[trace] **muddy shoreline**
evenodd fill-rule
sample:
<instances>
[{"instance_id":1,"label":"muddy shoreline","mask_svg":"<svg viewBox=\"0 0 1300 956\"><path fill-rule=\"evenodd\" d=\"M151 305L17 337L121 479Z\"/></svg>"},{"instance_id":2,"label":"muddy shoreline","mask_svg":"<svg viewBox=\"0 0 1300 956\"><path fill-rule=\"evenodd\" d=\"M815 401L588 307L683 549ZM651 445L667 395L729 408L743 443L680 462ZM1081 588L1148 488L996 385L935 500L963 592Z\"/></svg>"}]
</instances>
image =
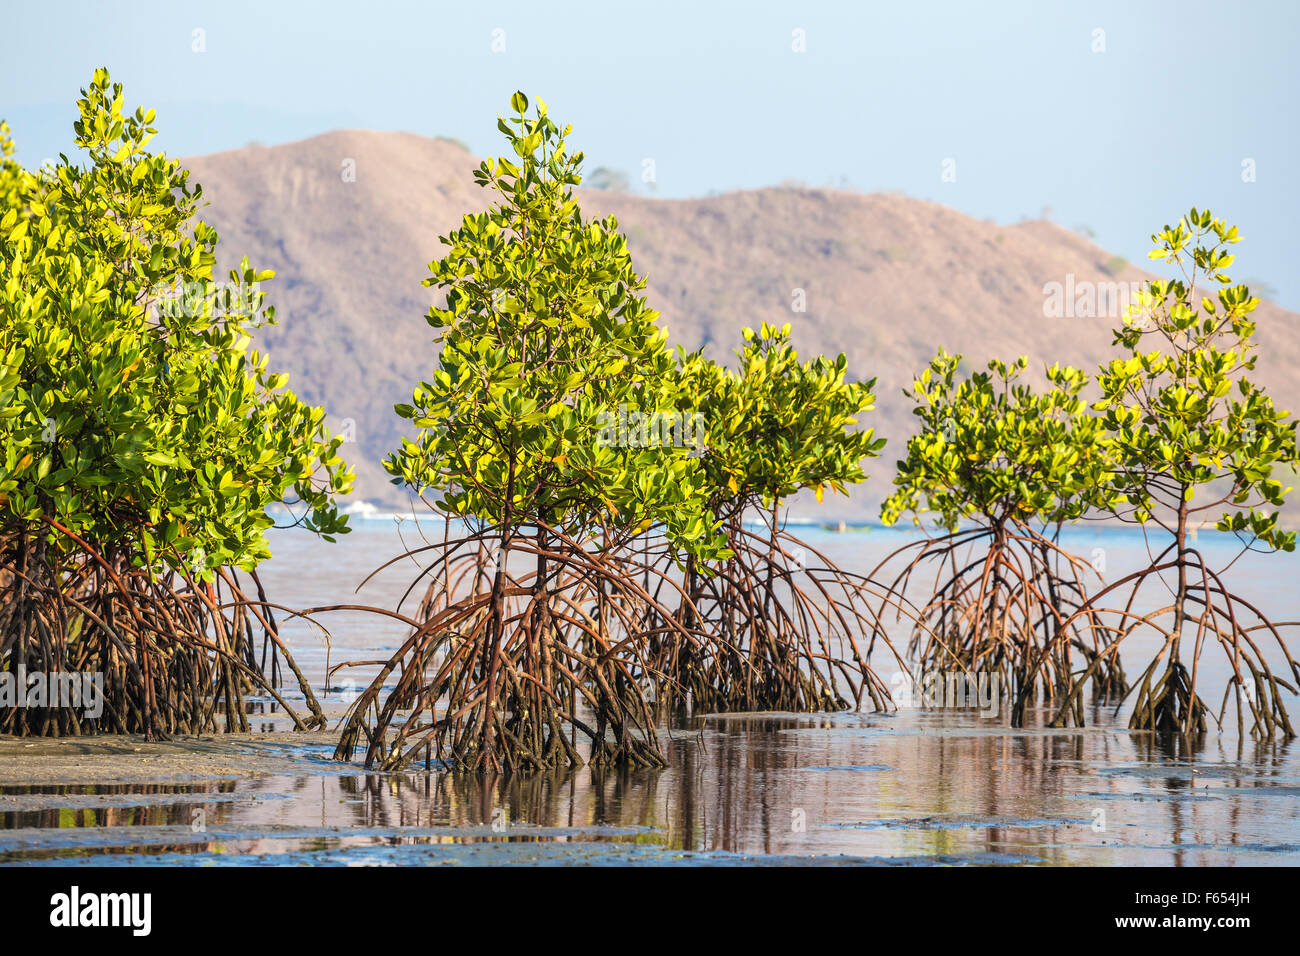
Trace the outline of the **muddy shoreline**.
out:
<instances>
[{"instance_id":1,"label":"muddy shoreline","mask_svg":"<svg viewBox=\"0 0 1300 956\"><path fill-rule=\"evenodd\" d=\"M589 769L504 779L432 772L370 773L358 764L332 761L335 732L271 732L178 738L151 744L133 736L55 740L0 738L0 865L794 865L1295 865L1300 862L1300 745L1214 736L1190 748L1104 723L1076 730L1015 730L972 713L916 711L895 714L736 714L702 718L664 735L672 765L663 771L597 773Z\"/></svg>"},{"instance_id":2,"label":"muddy shoreline","mask_svg":"<svg viewBox=\"0 0 1300 956\"><path fill-rule=\"evenodd\" d=\"M355 767L328 759L338 739L333 731L279 732L189 736L179 735L165 741L146 741L143 736L110 736L71 738L22 738L0 735L0 791L17 786L198 781L253 777L276 774L303 774L355 772ZM8 797L0 797L1 808Z\"/></svg>"}]
</instances>

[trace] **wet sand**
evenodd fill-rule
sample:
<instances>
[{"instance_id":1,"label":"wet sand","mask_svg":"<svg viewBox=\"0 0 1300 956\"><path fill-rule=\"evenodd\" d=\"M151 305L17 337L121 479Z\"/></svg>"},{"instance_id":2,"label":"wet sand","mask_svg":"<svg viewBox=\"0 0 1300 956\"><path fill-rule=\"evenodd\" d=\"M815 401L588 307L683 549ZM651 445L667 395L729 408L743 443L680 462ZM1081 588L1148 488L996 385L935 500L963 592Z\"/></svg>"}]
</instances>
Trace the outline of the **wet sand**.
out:
<instances>
[{"instance_id":1,"label":"wet sand","mask_svg":"<svg viewBox=\"0 0 1300 956\"><path fill-rule=\"evenodd\" d=\"M37 739L0 736L0 808L12 809L14 789L26 786L95 786L111 784L135 785L191 782L282 774L314 774L347 767L329 760L338 736L330 731L181 736L165 741L146 741L143 736L113 736L73 739Z\"/></svg>"},{"instance_id":2,"label":"wet sand","mask_svg":"<svg viewBox=\"0 0 1300 956\"><path fill-rule=\"evenodd\" d=\"M299 734L264 701L249 718L258 733L180 738L158 743L119 737L62 741L0 738L0 864L314 864L318 865L489 864L787 865L792 863L884 865L1300 865L1300 741L1259 743L1216 732L1194 747L1126 730L1125 716L1094 708L1084 729L1045 730L1041 713L1022 731L971 710L906 709L896 714L745 714L696 718L664 735L672 766L660 771L593 773L590 769L504 781L422 771L383 775L331 760L336 731ZM336 602L400 545L398 530L371 522L328 549L304 534L288 533L263 577L276 599L293 607ZM313 686L321 689L329 663L385 657L401 640L401 628L370 616L342 613L322 622L330 633L294 620L284 630ZM1283 620L1297 619L1294 581L1300 555L1250 556L1235 568L1244 592ZM894 532L821 536L817 543L847 567L869 567L901 538ZM1134 535L1080 532L1071 547L1085 557L1104 547L1112 576L1142 562L1146 548ZM339 672L321 701L333 726L373 669ZM393 607L406 586L409 569L364 588L357 601ZM1205 678L1218 688L1226 677L1221 657L1207 656Z\"/></svg>"},{"instance_id":3,"label":"wet sand","mask_svg":"<svg viewBox=\"0 0 1300 956\"><path fill-rule=\"evenodd\" d=\"M137 738L66 741L0 740L0 864L70 864L557 865L580 864L695 865L857 864L862 865L1295 865L1300 862L1300 747L1286 743L1258 744L1217 737L1188 752L1117 727L1014 731L977 714L915 710L897 715L723 715L698 719L666 736L673 765L662 771L595 773L589 769L503 781L433 772L376 773L332 760L333 734L281 732L188 738L149 744Z\"/></svg>"}]
</instances>

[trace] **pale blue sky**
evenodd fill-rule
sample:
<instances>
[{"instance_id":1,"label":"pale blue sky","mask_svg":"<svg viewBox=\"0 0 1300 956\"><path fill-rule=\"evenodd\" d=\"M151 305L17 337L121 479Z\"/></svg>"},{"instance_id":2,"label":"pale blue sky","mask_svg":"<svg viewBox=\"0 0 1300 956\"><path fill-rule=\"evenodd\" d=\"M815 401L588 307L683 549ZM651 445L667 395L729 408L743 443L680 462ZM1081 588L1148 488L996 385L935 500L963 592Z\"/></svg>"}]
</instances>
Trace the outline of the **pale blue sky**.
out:
<instances>
[{"instance_id":1,"label":"pale blue sky","mask_svg":"<svg viewBox=\"0 0 1300 956\"><path fill-rule=\"evenodd\" d=\"M337 127L396 129L461 138L479 155L499 150L494 119L517 87L546 99L555 117L573 124L590 169L607 164L638 177L643 157L655 160L659 196L685 196L799 180L874 190L896 189L1007 223L1051 209L1051 218L1065 227L1090 226L1101 244L1135 261L1144 257L1151 231L1196 204L1241 225L1237 279L1260 278L1276 289L1279 303L1299 309L1300 134L1296 124L1300 82L1300 1L1162 2L755 2L367 2L77 3L52 1L9 8L0 69L0 115L13 126L21 160L33 166L69 147L76 94L99 64L126 84L129 103L158 107L159 145L178 155L294 140ZM943 159L956 159L957 182L940 181ZM1242 161L1255 161L1256 182L1242 182ZM791 50L794 29L805 31L806 53ZM205 30L206 52L192 52L194 29ZM493 53L493 30L504 30L505 52ZM1105 30L1105 52L1092 52L1096 28Z\"/></svg>"}]
</instances>

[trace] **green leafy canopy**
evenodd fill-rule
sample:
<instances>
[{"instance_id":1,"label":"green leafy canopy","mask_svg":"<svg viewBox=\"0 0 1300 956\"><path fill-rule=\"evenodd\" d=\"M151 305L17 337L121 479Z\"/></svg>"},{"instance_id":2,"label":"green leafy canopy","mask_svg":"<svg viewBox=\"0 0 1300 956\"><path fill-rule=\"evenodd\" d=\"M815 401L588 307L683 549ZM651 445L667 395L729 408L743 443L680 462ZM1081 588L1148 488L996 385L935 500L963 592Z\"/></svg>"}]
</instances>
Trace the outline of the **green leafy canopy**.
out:
<instances>
[{"instance_id":1,"label":"green leafy canopy","mask_svg":"<svg viewBox=\"0 0 1300 956\"><path fill-rule=\"evenodd\" d=\"M524 93L512 97L513 115L497 122L514 155L482 162L474 181L496 194L492 209L464 217L460 227L441 240L450 250L431 266L426 285L446 290L445 307L433 307L426 317L442 344L435 371L396 412L419 429L385 464L397 483L442 492L438 505L454 515L486 520L510 532L537 521L576 537L599 527L627 532L661 523L673 544L698 555L716 554L722 545L715 522L702 505L703 472L685 447L623 447L600 440L612 416L627 408L651 412L675 407L672 353L643 294L645 282L633 269L627 245L615 219L585 220L571 191L580 181L581 154L567 149L568 126L561 131L538 100L532 115Z\"/></svg>"},{"instance_id":2,"label":"green leafy canopy","mask_svg":"<svg viewBox=\"0 0 1300 956\"><path fill-rule=\"evenodd\" d=\"M348 530L330 498L351 489L351 477L324 425L324 411L301 404L257 352L248 352L250 330L275 318L257 287L274 273L256 271L244 260L223 292L211 285L218 234L195 216L202 193L178 162L147 149L155 133L153 110L125 113L122 88L101 68L79 102L75 144L89 156L88 165L77 166L67 159L34 174L12 161L7 131L0 136L5 161L0 168L0 520L7 530L54 520L101 547L143 548L149 560L251 568L270 554L264 532L273 524L266 508L292 494L302 503L306 526L328 537Z\"/></svg>"},{"instance_id":3,"label":"green leafy canopy","mask_svg":"<svg viewBox=\"0 0 1300 956\"><path fill-rule=\"evenodd\" d=\"M1132 505L1125 518L1141 522L1178 512L1183 516L1218 512L1217 528L1244 534L1277 549L1294 550L1296 534L1277 528L1278 511L1287 490L1271 475L1278 466L1293 466L1297 459L1296 422L1246 375L1256 367L1253 313L1260 302L1245 285L1233 284L1226 271L1235 259L1226 249L1240 241L1238 229L1193 208L1185 217L1151 237L1155 246L1148 257L1177 266L1183 278L1151 281L1130 308L1114 341L1130 354L1112 361L1099 378L1103 397L1096 405L1116 446L1117 466L1112 485ZM1213 298L1197 291L1201 284L1218 288ZM1199 489L1209 494L1203 504L1193 504Z\"/></svg>"},{"instance_id":4,"label":"green leafy canopy","mask_svg":"<svg viewBox=\"0 0 1300 956\"><path fill-rule=\"evenodd\" d=\"M1029 363L1023 356L1012 363L991 360L986 371L958 377L959 356L940 350L908 394L919 404L913 411L922 424L919 433L908 442L906 459L898 463L894 492L882 506L882 519L891 525L905 512L935 512L939 524L953 532L966 517L999 527L1008 520L1056 522L1078 518L1090 507L1108 504L1103 492L1112 462L1102 421L1090 413L1081 393L1089 378L1077 368L1054 366L1045 373L1051 386L1040 392L1017 380Z\"/></svg>"},{"instance_id":5,"label":"green leafy canopy","mask_svg":"<svg viewBox=\"0 0 1300 956\"><path fill-rule=\"evenodd\" d=\"M874 429L855 430L860 416L874 408L874 379L864 382L846 381L846 356L831 360L821 356L802 363L792 345L790 324L779 328L763 323L759 330L744 328L738 373L719 365L698 353L679 353L680 394L687 397L707 428L700 442L710 493L710 507L715 513L736 512L752 504L770 507L807 487L815 490L820 501L827 487L847 495L846 486L867 480L862 461L877 456L886 439L874 439Z\"/></svg>"}]
</instances>

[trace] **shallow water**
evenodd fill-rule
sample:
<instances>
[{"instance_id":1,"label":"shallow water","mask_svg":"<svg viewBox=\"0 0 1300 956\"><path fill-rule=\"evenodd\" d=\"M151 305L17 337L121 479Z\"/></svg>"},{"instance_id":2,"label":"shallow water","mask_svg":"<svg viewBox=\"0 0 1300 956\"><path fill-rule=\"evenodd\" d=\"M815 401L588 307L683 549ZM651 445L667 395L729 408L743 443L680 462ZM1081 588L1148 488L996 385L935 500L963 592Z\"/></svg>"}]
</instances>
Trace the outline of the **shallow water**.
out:
<instances>
[{"instance_id":1,"label":"shallow water","mask_svg":"<svg viewBox=\"0 0 1300 956\"><path fill-rule=\"evenodd\" d=\"M274 558L264 566L262 576L274 601L295 607L352 603L396 609L405 596L402 611L413 614L423 588L406 595L421 566L409 558L366 580L380 565L406 550L443 540L442 523L382 520L355 521L354 530L330 546L301 531L277 532L273 540ZM399 621L357 612L334 612L317 616L312 626L297 618L282 625L298 661L316 687L323 686L327 665L387 658L403 641L407 631ZM1225 579L1240 596L1266 611L1275 623L1300 621L1300 552L1267 554L1244 551L1235 537L1210 531L1200 533L1195 543L1213 568L1231 567ZM1107 584L1145 567L1168 543L1158 530L1148 540L1140 530L1092 525L1067 526L1061 538L1062 549L1101 569ZM837 534L814 525L790 528L809 548L825 555L845 569L867 575L895 549L923 538L918 531L877 527ZM1231 672L1227 657L1213 646L1202 656L1198 681L1207 702L1217 714ZM1136 633L1124 643L1121 656L1131 680L1162 644L1152 631ZM378 667L337 670L330 684L343 695L364 688ZM902 668L884 649L878 646L871 662L888 687ZM1133 608L1140 613L1168 603L1169 593L1153 582ZM1290 672L1279 649L1262 634L1256 637L1271 667L1284 678ZM1294 655L1300 647L1300 626L1284 631ZM906 650L907 629L905 620L891 637L900 649ZM1300 697L1286 695L1289 709L1300 713ZM920 591L933 582L918 572L915 580ZM1103 577L1090 577L1088 584L1095 591Z\"/></svg>"},{"instance_id":2,"label":"shallow water","mask_svg":"<svg viewBox=\"0 0 1300 956\"><path fill-rule=\"evenodd\" d=\"M1211 735L1196 748L1126 731L1124 715L1093 708L1083 730L1013 729L976 711L909 708L894 714L759 714L698 717L665 735L672 765L663 771L577 772L504 781L420 771L383 775L331 761L328 737L280 744L293 763L261 772L209 772L201 763L181 779L121 756L124 780L111 783L47 782L37 773L0 788L0 864L269 863L314 864L644 864L649 865L837 863L896 865L1072 864L1135 865L1295 865L1300 862L1300 743L1240 741L1235 733ZM337 546L323 547L297 532L283 534L264 578L276 601L295 606L333 603L399 545L393 525L367 521ZM327 661L375 660L397 646L402 628L363 614L329 617L330 645L301 621L286 628L301 664L319 688ZM1281 620L1297 618L1296 555L1248 555L1234 569L1234 584ZM811 529L807 539L848 567L863 568L908 538L897 531L834 535ZM1082 531L1066 543L1086 558L1104 548L1110 577L1142 563L1143 539L1128 533ZM368 585L356 600L393 607L415 567ZM1231 542L1202 534L1206 553L1231 560ZM337 714L345 702L346 679L337 675L326 708ZM285 727L270 707L255 724L266 730ZM1223 663L1208 658L1206 680L1223 680ZM370 674L368 667L352 676L356 687Z\"/></svg>"},{"instance_id":3,"label":"shallow water","mask_svg":"<svg viewBox=\"0 0 1300 956\"><path fill-rule=\"evenodd\" d=\"M896 716L763 714L703 718L673 735L669 770L595 774L589 770L508 781L419 772L375 774L328 760L328 747L316 746L296 772L167 783L3 787L0 791L0 863L314 863L323 864L508 863L783 864L795 862L949 865L958 864L1251 865L1300 863L1300 747L1215 741L1192 753L1163 750L1151 737L1121 730L1013 731L972 714L930 713L917 710Z\"/></svg>"}]
</instances>

